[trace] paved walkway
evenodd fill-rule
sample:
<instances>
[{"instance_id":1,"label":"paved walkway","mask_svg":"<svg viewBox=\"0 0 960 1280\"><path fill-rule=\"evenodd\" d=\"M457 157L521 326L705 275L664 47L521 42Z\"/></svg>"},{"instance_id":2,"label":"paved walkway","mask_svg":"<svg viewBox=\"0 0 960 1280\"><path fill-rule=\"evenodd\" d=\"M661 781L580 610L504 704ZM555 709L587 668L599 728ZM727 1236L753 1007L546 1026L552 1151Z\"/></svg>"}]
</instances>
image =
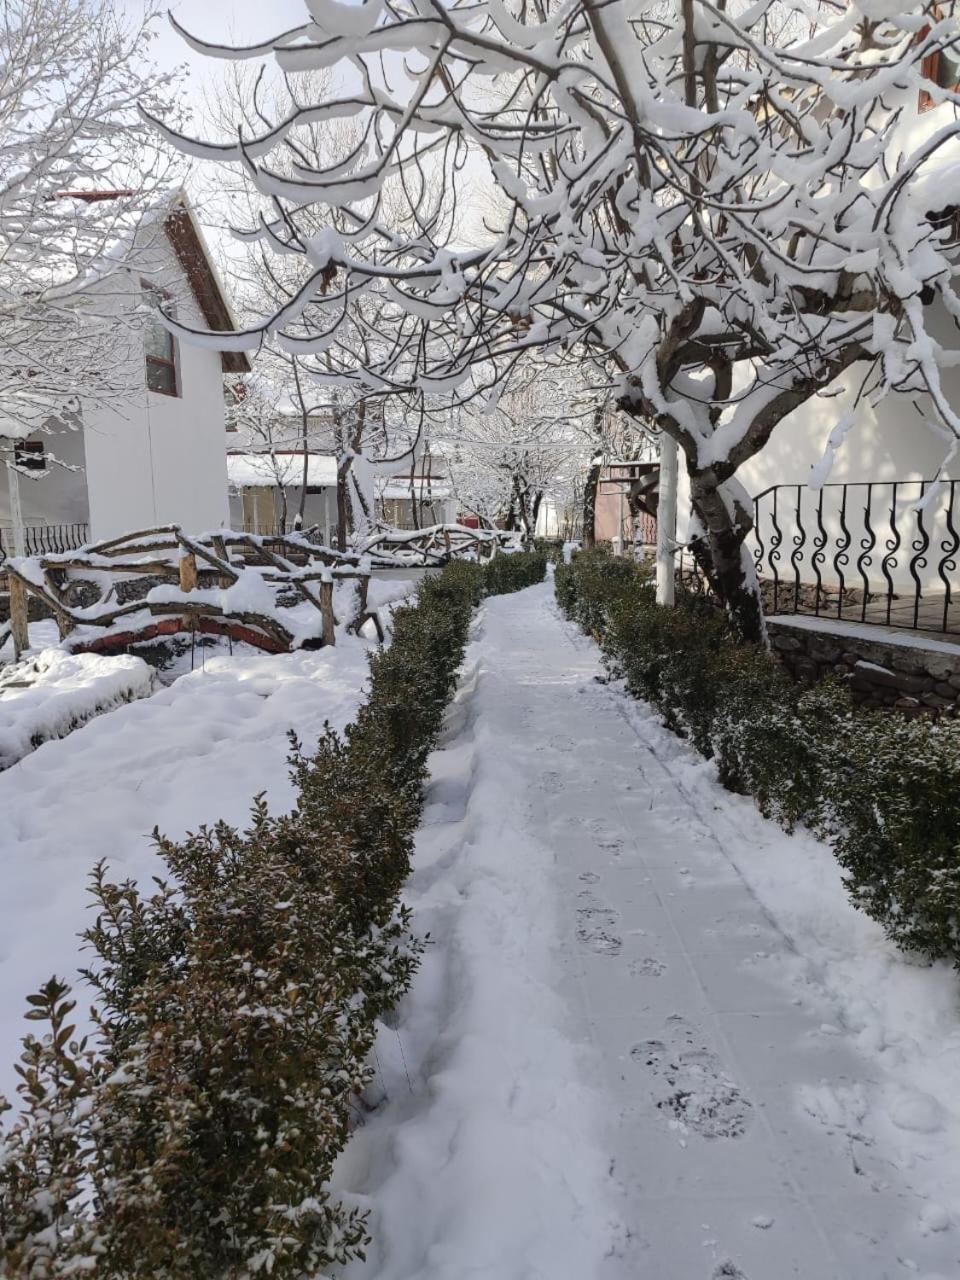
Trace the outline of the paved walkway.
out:
<instances>
[{"instance_id":1,"label":"paved walkway","mask_svg":"<svg viewBox=\"0 0 960 1280\"><path fill-rule=\"evenodd\" d=\"M521 789L529 787L529 756L516 731L539 745L539 775L527 792L532 831L554 850L563 935L558 960L573 1033L590 1044L605 1103L609 1162L627 1235L602 1266L603 1279L715 1280L885 1280L917 1275L960 1276L960 1247L953 1232L925 1235L917 1228L923 1206L902 1184L881 1151L826 1130L797 1106L803 1089L844 1096L870 1073L835 1026L825 1026L775 977L776 956L791 947L730 862L702 814L618 708L619 697L594 679L600 670L596 648L559 618L546 587L487 605L484 668L504 696L487 702L490 726Z\"/></svg>"},{"instance_id":2,"label":"paved walkway","mask_svg":"<svg viewBox=\"0 0 960 1280\"><path fill-rule=\"evenodd\" d=\"M817 982L788 977L817 969L817 957L799 957L733 865L746 817L700 772L696 791L672 739L603 682L597 647L560 619L550 583L484 604L442 746L432 757L427 806L407 893L417 929L433 940L411 994L378 1042L379 1103L349 1144L336 1187L371 1209L371 1252L348 1280L955 1280L960 1274L960 1234L934 1196L952 1202L936 1171L954 1169L950 1126L931 1097L902 1086L890 1144L887 1097L876 1061L863 1061ZM815 914L840 891L828 859L829 884L802 883ZM770 826L770 847L783 859L798 847ZM895 1162L906 1149L911 1167L902 1173Z\"/></svg>"}]
</instances>

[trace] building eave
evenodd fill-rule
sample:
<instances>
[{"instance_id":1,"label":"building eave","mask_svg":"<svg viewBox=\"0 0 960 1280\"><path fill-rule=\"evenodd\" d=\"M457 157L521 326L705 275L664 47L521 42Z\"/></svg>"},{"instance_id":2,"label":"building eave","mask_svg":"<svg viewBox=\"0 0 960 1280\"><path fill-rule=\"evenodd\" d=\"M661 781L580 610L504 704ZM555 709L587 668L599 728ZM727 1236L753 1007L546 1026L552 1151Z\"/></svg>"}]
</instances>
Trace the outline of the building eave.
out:
<instances>
[{"instance_id":1,"label":"building eave","mask_svg":"<svg viewBox=\"0 0 960 1280\"><path fill-rule=\"evenodd\" d=\"M210 329L216 331L233 331L237 326L200 230L185 199L181 196L170 210L164 222L166 235L185 274L205 320ZM246 354L242 352L221 352L222 369L226 373L250 373L252 367Z\"/></svg>"}]
</instances>

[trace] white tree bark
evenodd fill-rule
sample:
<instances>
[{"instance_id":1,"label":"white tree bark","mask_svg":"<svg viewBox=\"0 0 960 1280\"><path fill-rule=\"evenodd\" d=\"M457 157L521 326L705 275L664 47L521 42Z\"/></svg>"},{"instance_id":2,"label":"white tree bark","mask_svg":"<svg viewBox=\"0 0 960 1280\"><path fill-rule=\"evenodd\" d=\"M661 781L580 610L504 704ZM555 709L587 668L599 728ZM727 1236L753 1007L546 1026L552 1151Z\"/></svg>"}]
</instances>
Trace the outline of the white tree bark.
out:
<instances>
[{"instance_id":1,"label":"white tree bark","mask_svg":"<svg viewBox=\"0 0 960 1280\"><path fill-rule=\"evenodd\" d=\"M660 460L659 493L657 511L656 578L656 595L657 603L671 608L675 601L675 558L678 466L678 446L675 440L663 433L660 442Z\"/></svg>"},{"instance_id":2,"label":"white tree bark","mask_svg":"<svg viewBox=\"0 0 960 1280\"><path fill-rule=\"evenodd\" d=\"M19 485L19 474L15 466L8 464L7 469L11 525L13 541L13 554L17 557L26 556L26 544Z\"/></svg>"}]
</instances>

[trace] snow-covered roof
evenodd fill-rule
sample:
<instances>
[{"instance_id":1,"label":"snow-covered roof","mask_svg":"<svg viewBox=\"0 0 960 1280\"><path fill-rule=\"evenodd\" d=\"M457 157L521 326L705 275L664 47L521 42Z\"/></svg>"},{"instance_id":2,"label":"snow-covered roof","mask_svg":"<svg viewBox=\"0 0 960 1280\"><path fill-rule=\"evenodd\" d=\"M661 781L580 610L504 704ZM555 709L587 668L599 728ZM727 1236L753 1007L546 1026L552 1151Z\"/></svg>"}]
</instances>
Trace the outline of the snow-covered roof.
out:
<instances>
[{"instance_id":1,"label":"snow-covered roof","mask_svg":"<svg viewBox=\"0 0 960 1280\"><path fill-rule=\"evenodd\" d=\"M423 484L415 482L414 490L418 500L427 501L436 501L448 499L453 496L452 490L449 484L435 482L429 485ZM388 499L409 499L411 495L409 479L402 481L398 479L388 481L382 486L381 497Z\"/></svg>"},{"instance_id":2,"label":"snow-covered roof","mask_svg":"<svg viewBox=\"0 0 960 1280\"><path fill-rule=\"evenodd\" d=\"M302 482L303 464L303 454L269 454L249 452L227 454L227 473L230 484L236 488L259 487L273 487L281 480L286 485L298 485ZM336 487L337 478L336 458L328 455L309 454L308 459L308 488Z\"/></svg>"}]
</instances>

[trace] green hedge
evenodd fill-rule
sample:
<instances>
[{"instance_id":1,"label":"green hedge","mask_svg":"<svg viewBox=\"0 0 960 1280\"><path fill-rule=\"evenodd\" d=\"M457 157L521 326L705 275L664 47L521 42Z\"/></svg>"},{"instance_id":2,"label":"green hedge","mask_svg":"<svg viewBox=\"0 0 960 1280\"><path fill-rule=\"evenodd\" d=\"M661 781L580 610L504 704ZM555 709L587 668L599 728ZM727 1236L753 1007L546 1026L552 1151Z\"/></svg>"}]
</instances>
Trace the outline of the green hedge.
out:
<instances>
[{"instance_id":1,"label":"green hedge","mask_svg":"<svg viewBox=\"0 0 960 1280\"><path fill-rule=\"evenodd\" d=\"M624 679L630 693L655 705L670 728L688 738L702 754L715 760L723 785L754 797L761 811L789 829L802 822L833 844L853 900L882 925L895 943L928 959L947 958L960 968L960 732L954 721L904 718L854 707L844 684L834 678L809 687L793 683L772 654L736 642L723 619L697 598L682 596L672 611L657 607L647 570L601 552L587 552L556 570L556 597L566 613L600 641L610 671Z\"/></svg>"},{"instance_id":2,"label":"green hedge","mask_svg":"<svg viewBox=\"0 0 960 1280\"><path fill-rule=\"evenodd\" d=\"M533 547L536 552L544 555L548 563L559 565L563 563L563 555L564 543L562 539L556 538L538 538L533 539Z\"/></svg>"},{"instance_id":3,"label":"green hedge","mask_svg":"<svg viewBox=\"0 0 960 1280\"><path fill-rule=\"evenodd\" d=\"M422 804L422 785L466 644L471 610L486 591L517 588L536 573L533 558L513 555L511 568L455 564L421 585L414 604L395 611L392 645L371 658L369 697L343 736L329 729L309 754L294 740L291 763L298 799L293 813L272 817L259 797L246 831L220 823L174 842L154 834L165 871L149 894L132 882L112 883L101 864L93 873L91 890L98 916L84 937L93 958L83 975L94 988L95 1033L88 1042L75 1036L70 988L55 978L28 999L28 1018L42 1024L39 1036L26 1036L19 1065L21 1110L0 1143L0 1237L4 1277L53 1277L93 1270L104 1280L304 1276L361 1255L368 1240L364 1213L333 1202L324 1187L349 1134L356 1096L368 1082L376 1022L409 986L422 948L399 901Z\"/></svg>"},{"instance_id":4,"label":"green hedge","mask_svg":"<svg viewBox=\"0 0 960 1280\"><path fill-rule=\"evenodd\" d=\"M542 582L546 575L547 557L539 551L528 551L497 555L485 565L484 592L489 595L511 593Z\"/></svg>"}]
</instances>

